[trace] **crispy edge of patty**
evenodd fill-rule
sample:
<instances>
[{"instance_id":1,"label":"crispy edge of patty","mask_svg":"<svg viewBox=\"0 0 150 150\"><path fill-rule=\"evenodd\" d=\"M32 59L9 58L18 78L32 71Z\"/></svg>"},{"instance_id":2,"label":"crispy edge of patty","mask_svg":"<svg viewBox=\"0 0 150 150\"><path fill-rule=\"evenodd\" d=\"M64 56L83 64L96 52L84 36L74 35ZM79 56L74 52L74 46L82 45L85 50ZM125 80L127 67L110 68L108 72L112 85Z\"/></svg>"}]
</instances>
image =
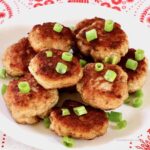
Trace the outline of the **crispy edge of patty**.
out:
<instances>
[{"instance_id":1,"label":"crispy edge of patty","mask_svg":"<svg viewBox=\"0 0 150 150\"><path fill-rule=\"evenodd\" d=\"M133 71L131 70L126 68L125 66L126 62L129 58L131 59L135 59L135 49L131 49L133 48L129 49L128 53L122 58L118 65L122 67L124 71L128 74L128 87L129 93L131 93L135 92L135 91L140 89L144 85L146 78L146 76L148 72L148 61L146 57L143 60L139 61L138 62L138 66L136 70L137 71Z\"/></svg>"},{"instance_id":2,"label":"crispy edge of patty","mask_svg":"<svg viewBox=\"0 0 150 150\"><path fill-rule=\"evenodd\" d=\"M14 76L20 76L25 74L28 70L28 65L30 60L35 54L34 50L32 48L29 43L28 39L27 38L24 38L20 39L17 43L13 44L7 48L4 54L3 59L3 63L6 70L9 75Z\"/></svg>"},{"instance_id":3,"label":"crispy edge of patty","mask_svg":"<svg viewBox=\"0 0 150 150\"><path fill-rule=\"evenodd\" d=\"M39 24L34 26L29 34L29 37L28 37L31 44L35 51L38 52L46 49L51 48L59 49L63 51L69 51L72 46L73 44L74 46L74 36L70 28L63 26L63 30L59 33L55 32L53 29L55 23L51 22L46 22L48 23Z\"/></svg>"},{"instance_id":4,"label":"crispy edge of patty","mask_svg":"<svg viewBox=\"0 0 150 150\"><path fill-rule=\"evenodd\" d=\"M87 56L90 55L94 58L95 61L103 61L105 57L112 55L116 55L119 58L125 55L128 51L128 38L124 31L121 28L119 24L115 23L114 30L108 33L103 30L104 26L104 20L95 20L93 23L88 26L83 27L76 36L77 44L82 53ZM98 38L90 42L87 41L85 36L85 32L92 29L97 29L98 37Z\"/></svg>"},{"instance_id":5,"label":"crispy edge of patty","mask_svg":"<svg viewBox=\"0 0 150 150\"><path fill-rule=\"evenodd\" d=\"M83 76L79 83L78 83L76 87L78 92L80 93L82 98L84 102L96 108L102 109L105 110L114 109L120 106L128 96L128 91L127 80L128 76L127 75L123 70L122 68L116 65L106 64L104 64L104 69L100 72L96 72L94 67L95 63L91 63L86 65L83 72ZM116 79L112 83L104 79L104 76L107 70L111 70L116 72L118 74L117 75Z\"/></svg>"},{"instance_id":6,"label":"crispy edge of patty","mask_svg":"<svg viewBox=\"0 0 150 150\"><path fill-rule=\"evenodd\" d=\"M58 92L56 89L50 90L46 90L37 83L31 74L27 73L23 78L22 76L19 80L15 80L11 81L10 82L7 89L5 94L4 95L4 99L6 103L7 106L16 122L23 124L33 124L38 122L40 117L41 118L42 118L49 114L50 109L58 102ZM24 94L20 93L18 87L18 83L23 81L27 81L30 85L31 90L28 94Z\"/></svg>"},{"instance_id":7,"label":"crispy edge of patty","mask_svg":"<svg viewBox=\"0 0 150 150\"><path fill-rule=\"evenodd\" d=\"M78 102L68 101L68 100L63 104L62 108L66 108L70 110L71 114L68 116L62 116L61 112L61 108L53 108L50 114L51 124L50 129L54 131L60 136L70 136L75 138L86 139L93 139L98 136L101 136L107 132L108 124L108 120L105 112L101 110L93 108L89 106L85 106L86 109L88 113L82 116L78 116L73 112L73 108L76 107L84 105Z\"/></svg>"},{"instance_id":8,"label":"crispy edge of patty","mask_svg":"<svg viewBox=\"0 0 150 150\"><path fill-rule=\"evenodd\" d=\"M37 54L31 61L29 67L29 69L31 73L35 78L40 85L47 89L55 88L59 88L68 87L74 85L82 78L83 74L83 70L80 65L79 62L79 60L75 57L72 58L74 59L70 62L69 62L62 60L61 56L63 52L58 50L52 49L50 50L53 52L53 56L51 58L47 58L45 52L46 51L43 51ZM55 68L58 62L60 62L66 64L68 67L68 71L64 74L63 75L56 72Z\"/></svg>"}]
</instances>

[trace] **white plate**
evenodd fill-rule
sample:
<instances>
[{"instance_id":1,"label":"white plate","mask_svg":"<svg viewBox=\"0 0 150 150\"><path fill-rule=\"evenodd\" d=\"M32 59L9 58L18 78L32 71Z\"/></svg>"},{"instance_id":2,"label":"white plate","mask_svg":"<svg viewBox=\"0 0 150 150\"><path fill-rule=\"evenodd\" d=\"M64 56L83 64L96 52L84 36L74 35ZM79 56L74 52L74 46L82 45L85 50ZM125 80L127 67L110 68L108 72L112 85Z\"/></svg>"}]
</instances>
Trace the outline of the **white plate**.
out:
<instances>
[{"instance_id":1,"label":"white plate","mask_svg":"<svg viewBox=\"0 0 150 150\"><path fill-rule=\"evenodd\" d=\"M126 14L122 14L116 11L101 7L97 5L77 4L63 4L58 5L53 5L46 7L41 7L30 11L29 13L23 14L9 21L0 27L0 58L4 50L7 46L15 42L28 33L31 29L34 24L50 21L56 21L64 24L70 26L85 18L90 18L96 16L108 19L112 19L120 23L128 35L129 36L130 46L131 47L144 49L147 57L150 58L150 47L149 43L150 35L150 30L140 23ZM128 122L128 126L123 130L115 130L109 127L107 134L94 140L87 141L85 140L77 140L76 145L73 149L91 150L95 150L99 149L106 150L115 149L128 149L128 140L136 138L138 134L142 133L142 132L147 130L150 126L149 114L150 106L150 99L149 101L150 94L149 90L150 80L150 74L144 87L144 103L142 107L137 109L124 105L120 107L117 111L123 112L123 116ZM40 124L32 126L24 125L20 125L14 122L9 113L1 95L0 100L0 129L8 134L8 135L21 142L34 147L47 150L50 149L57 150L55 149L64 150L66 149L61 143L61 139L52 132L46 129ZM1 79L0 87L4 81ZM0 61L1 67L3 63Z\"/></svg>"}]
</instances>

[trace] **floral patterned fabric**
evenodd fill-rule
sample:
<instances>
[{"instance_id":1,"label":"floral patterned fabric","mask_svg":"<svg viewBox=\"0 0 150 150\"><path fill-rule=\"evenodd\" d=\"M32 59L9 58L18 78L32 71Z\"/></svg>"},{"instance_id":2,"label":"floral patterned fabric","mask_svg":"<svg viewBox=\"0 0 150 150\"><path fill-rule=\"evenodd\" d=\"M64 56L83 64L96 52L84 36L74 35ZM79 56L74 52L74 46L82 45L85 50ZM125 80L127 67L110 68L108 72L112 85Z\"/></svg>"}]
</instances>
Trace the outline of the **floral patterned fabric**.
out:
<instances>
[{"instance_id":1,"label":"floral patterned fabric","mask_svg":"<svg viewBox=\"0 0 150 150\"><path fill-rule=\"evenodd\" d=\"M0 24L2 24L7 20L11 18L20 13L22 13L31 9L33 9L37 7L41 7L47 5L52 5L58 3L90 3L101 6L111 8L109 9L114 9L117 11L129 13L137 18L142 22L149 27L150 27L150 0L0 0ZM36 150L36 149L29 147L18 142L9 137L4 133L0 132L0 150ZM128 146L129 144L129 149L134 150L132 149L150 150L150 128L147 132L146 130L145 133L138 136L139 140L133 142L129 140Z\"/></svg>"}]
</instances>

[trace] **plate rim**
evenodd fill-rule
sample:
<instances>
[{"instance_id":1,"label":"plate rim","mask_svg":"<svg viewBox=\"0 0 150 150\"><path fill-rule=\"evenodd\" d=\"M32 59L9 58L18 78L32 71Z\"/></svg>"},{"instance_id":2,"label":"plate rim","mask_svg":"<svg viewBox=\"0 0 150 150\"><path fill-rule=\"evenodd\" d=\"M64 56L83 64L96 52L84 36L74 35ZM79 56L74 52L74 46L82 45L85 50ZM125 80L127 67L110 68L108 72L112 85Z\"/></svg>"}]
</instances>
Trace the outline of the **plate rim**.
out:
<instances>
[{"instance_id":1,"label":"plate rim","mask_svg":"<svg viewBox=\"0 0 150 150\"><path fill-rule=\"evenodd\" d=\"M55 4L47 6L45 6L30 10L28 12L22 13L7 21L3 24L1 25L0 29L1 31L1 28L9 26L10 22L13 23L11 24L16 24L11 22L14 22L12 21L18 20L16 19L22 16L27 15L28 15L32 12L36 12L40 11L44 9L46 9L46 11L47 11L53 7L69 7L67 6L72 7L74 7L76 4L76 7L85 7L85 6L86 5L86 7L100 7L99 8L100 11L105 11L103 10L108 11L117 14L120 16L122 16L129 17L133 19L140 24L141 24L141 25L143 29L141 30L146 30L149 28L147 27L140 22L139 21L138 22L136 18L129 15L123 12L122 13L118 12L115 10L113 10L109 8L105 8L96 4L96 5L91 4L77 4L75 3L71 4L65 3L61 3L63 4ZM25 140L24 138L22 139L23 138L18 138L18 134L16 137L15 133L15 129L13 132L14 136L12 136L12 129L7 129L3 126L6 124L0 123L0 130L2 129L4 131L15 140L27 145L32 146L33 139L29 138ZM27 134L29 136L30 136L30 134L24 133L20 127L19 128L16 125L16 123L9 121L9 119L4 116L1 112L0 110L0 117L2 121L3 122L7 123L11 125L16 126L16 130L18 128L18 133L19 132L21 132L24 134ZM42 144L40 142L38 143L36 143L38 144L33 146L36 148L43 148ZM64 149L65 150L66 148L60 144L59 144L58 148ZM55 143L52 143L52 147L56 145ZM75 149L77 148L72 148ZM45 147L44 149L46 149Z\"/></svg>"}]
</instances>

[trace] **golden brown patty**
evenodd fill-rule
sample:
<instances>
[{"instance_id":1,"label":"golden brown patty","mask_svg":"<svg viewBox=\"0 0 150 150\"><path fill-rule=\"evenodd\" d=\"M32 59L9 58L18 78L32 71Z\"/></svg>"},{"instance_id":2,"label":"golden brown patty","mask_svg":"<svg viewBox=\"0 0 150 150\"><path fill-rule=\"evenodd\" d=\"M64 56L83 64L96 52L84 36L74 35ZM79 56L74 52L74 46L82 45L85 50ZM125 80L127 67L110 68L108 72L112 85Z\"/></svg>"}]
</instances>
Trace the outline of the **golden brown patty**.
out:
<instances>
[{"instance_id":1,"label":"golden brown patty","mask_svg":"<svg viewBox=\"0 0 150 150\"><path fill-rule=\"evenodd\" d=\"M16 43L7 48L7 49L4 56L3 61L4 66L8 74L12 76L20 76L25 74L28 70L28 65L32 57L33 58L35 54L35 53L31 47L27 38L23 38Z\"/></svg>"},{"instance_id":2,"label":"golden brown patty","mask_svg":"<svg viewBox=\"0 0 150 150\"><path fill-rule=\"evenodd\" d=\"M38 52L42 50L53 48L62 50L63 51L69 51L72 46L74 43L74 39L72 31L67 27L63 26L63 30L59 33L54 31L53 28L55 24L56 23L47 22L49 23L44 23L41 25L35 25L32 30L29 34L29 40L32 46L36 52Z\"/></svg>"},{"instance_id":3,"label":"golden brown patty","mask_svg":"<svg viewBox=\"0 0 150 150\"><path fill-rule=\"evenodd\" d=\"M105 110L118 108L128 96L127 77L127 75L119 66L115 65L105 64L103 70L99 72L95 71L95 63L90 63L85 66L83 73L83 77L77 85L77 89L81 96L84 102L96 108L99 108ZM107 70L111 70L116 72L117 76L113 83L105 80L104 77L104 76Z\"/></svg>"},{"instance_id":4,"label":"golden brown patty","mask_svg":"<svg viewBox=\"0 0 150 150\"><path fill-rule=\"evenodd\" d=\"M67 100L63 105L62 108L68 108L71 114L67 116L62 116L62 113L61 108L53 108L50 114L50 118L51 122L50 129L55 131L59 136L70 136L75 138L86 139L92 139L96 137L104 134L107 132L108 124L108 120L106 115L104 111L90 107L91 106L85 106L86 109L88 113L84 115L80 116L78 116L73 112L73 108L75 107L82 106L84 105L80 103Z\"/></svg>"},{"instance_id":5,"label":"golden brown patty","mask_svg":"<svg viewBox=\"0 0 150 150\"><path fill-rule=\"evenodd\" d=\"M37 54L31 61L29 65L29 69L32 74L40 85L44 87L46 89L60 88L67 87L74 85L82 78L83 72L78 60L76 57L73 57L72 61L71 62L63 61L61 57L63 52L59 50L51 49L52 53L53 51L53 56L48 58L47 56L46 58L46 51L42 51ZM67 65L68 68L66 73L65 74L61 74L55 71L57 70L55 69L58 62L60 62L66 65Z\"/></svg>"},{"instance_id":6,"label":"golden brown patty","mask_svg":"<svg viewBox=\"0 0 150 150\"><path fill-rule=\"evenodd\" d=\"M56 89L50 90L46 90L37 83L31 74L27 73L24 77L22 77L18 80L14 80L9 83L6 93L4 94L4 98L8 108L12 114L12 115L16 122L24 124L31 124L36 123L40 120L37 118L42 117L42 118L47 115L48 115L50 109L57 103L58 99L58 92ZM18 83L22 81L26 81L29 83L31 90L28 94L23 94L19 91L18 87Z\"/></svg>"},{"instance_id":7,"label":"golden brown patty","mask_svg":"<svg viewBox=\"0 0 150 150\"><path fill-rule=\"evenodd\" d=\"M105 57L107 57L111 55L115 55L118 56L118 60L119 59L127 53L128 49L128 38L124 31L122 30L120 25L116 23L115 22L113 31L109 32L104 31L104 26L105 20L99 18L95 18L93 19L87 19L82 21L76 26L75 31L76 36L77 44L82 53L87 56L90 55L92 56L95 61L103 61ZM91 30L92 29L96 29L98 38L92 41L88 42L85 35L87 31Z\"/></svg>"},{"instance_id":8,"label":"golden brown patty","mask_svg":"<svg viewBox=\"0 0 150 150\"><path fill-rule=\"evenodd\" d=\"M144 84L148 70L148 63L146 58L142 59L144 60L138 61L138 66L136 70L135 71L128 69L125 67L126 62L130 57L130 59L134 59L135 61L135 50L133 49L129 49L129 50L126 56L124 56L121 60L119 64L128 75L128 89L130 93L134 92L139 89L142 88L142 87Z\"/></svg>"}]
</instances>

